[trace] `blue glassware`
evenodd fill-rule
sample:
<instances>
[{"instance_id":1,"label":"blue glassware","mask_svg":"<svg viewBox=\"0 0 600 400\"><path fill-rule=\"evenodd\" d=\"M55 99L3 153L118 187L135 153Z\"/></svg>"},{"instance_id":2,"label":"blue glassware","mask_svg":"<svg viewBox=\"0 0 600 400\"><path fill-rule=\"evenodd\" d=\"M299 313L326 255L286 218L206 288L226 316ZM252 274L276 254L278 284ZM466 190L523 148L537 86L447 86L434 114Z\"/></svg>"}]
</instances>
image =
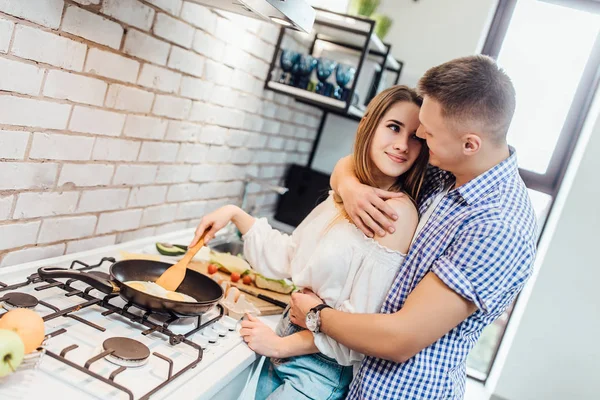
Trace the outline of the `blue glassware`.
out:
<instances>
[{"instance_id":1,"label":"blue glassware","mask_svg":"<svg viewBox=\"0 0 600 400\"><path fill-rule=\"evenodd\" d=\"M317 59L309 55L301 55L297 63L293 67L291 72L292 74L291 84L299 88L307 89L310 79L310 75L317 65L318 62Z\"/></svg>"},{"instance_id":2,"label":"blue glassware","mask_svg":"<svg viewBox=\"0 0 600 400\"><path fill-rule=\"evenodd\" d=\"M317 77L319 81L316 87L316 93L329 97L333 94L333 85L326 81L331 75L337 66L337 62L328 59L320 58L317 65Z\"/></svg>"},{"instance_id":3,"label":"blue glassware","mask_svg":"<svg viewBox=\"0 0 600 400\"><path fill-rule=\"evenodd\" d=\"M300 58L300 54L291 50L282 49L280 56L280 65L283 71L279 79L279 83L289 84L290 79L292 70Z\"/></svg>"},{"instance_id":4,"label":"blue glassware","mask_svg":"<svg viewBox=\"0 0 600 400\"><path fill-rule=\"evenodd\" d=\"M348 97L350 90L345 87L354 77L356 70L353 66L342 64L338 64L336 68L336 81L338 85L334 93L334 97L340 100L346 101Z\"/></svg>"}]
</instances>

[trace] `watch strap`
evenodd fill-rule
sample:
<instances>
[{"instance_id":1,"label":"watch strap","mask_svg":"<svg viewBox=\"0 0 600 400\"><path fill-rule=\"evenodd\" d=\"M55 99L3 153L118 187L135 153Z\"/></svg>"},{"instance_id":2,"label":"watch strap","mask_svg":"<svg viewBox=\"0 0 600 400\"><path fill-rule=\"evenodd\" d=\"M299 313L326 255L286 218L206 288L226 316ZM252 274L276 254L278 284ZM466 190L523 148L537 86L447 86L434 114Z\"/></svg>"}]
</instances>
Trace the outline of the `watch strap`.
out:
<instances>
[{"instance_id":1,"label":"watch strap","mask_svg":"<svg viewBox=\"0 0 600 400\"><path fill-rule=\"evenodd\" d=\"M324 303L322 303L310 309L310 312L316 312L320 311L325 308L331 308L330 306Z\"/></svg>"}]
</instances>

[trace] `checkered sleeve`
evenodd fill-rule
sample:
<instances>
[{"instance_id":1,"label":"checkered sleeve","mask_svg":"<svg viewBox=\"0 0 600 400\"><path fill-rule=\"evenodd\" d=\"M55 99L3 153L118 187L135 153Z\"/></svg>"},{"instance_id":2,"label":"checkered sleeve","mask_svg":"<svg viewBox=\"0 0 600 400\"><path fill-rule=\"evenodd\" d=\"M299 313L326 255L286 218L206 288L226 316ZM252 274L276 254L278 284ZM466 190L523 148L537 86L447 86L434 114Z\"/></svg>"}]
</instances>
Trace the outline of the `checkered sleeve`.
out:
<instances>
[{"instance_id":1,"label":"checkered sleeve","mask_svg":"<svg viewBox=\"0 0 600 400\"><path fill-rule=\"evenodd\" d=\"M501 222L492 222L474 227L465 229L441 257L434 262L432 270L447 286L460 295L473 303L485 314L496 314L503 311L510 303L524 284L531 273L535 251L534 245L531 240L522 238L515 229L509 225Z\"/></svg>"}]
</instances>

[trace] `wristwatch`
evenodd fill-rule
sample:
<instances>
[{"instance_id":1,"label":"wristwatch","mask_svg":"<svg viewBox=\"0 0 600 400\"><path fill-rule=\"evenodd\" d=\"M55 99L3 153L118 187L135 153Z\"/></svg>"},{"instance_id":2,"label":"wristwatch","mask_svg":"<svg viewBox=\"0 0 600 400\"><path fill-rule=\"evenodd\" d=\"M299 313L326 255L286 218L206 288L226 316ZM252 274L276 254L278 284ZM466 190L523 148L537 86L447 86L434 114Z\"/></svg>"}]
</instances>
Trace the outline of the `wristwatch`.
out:
<instances>
[{"instance_id":1,"label":"wristwatch","mask_svg":"<svg viewBox=\"0 0 600 400\"><path fill-rule=\"evenodd\" d=\"M305 321L307 329L314 333L319 333L320 331L321 322L320 315L320 311L325 308L332 308L324 303L318 305L314 307L307 313Z\"/></svg>"}]
</instances>

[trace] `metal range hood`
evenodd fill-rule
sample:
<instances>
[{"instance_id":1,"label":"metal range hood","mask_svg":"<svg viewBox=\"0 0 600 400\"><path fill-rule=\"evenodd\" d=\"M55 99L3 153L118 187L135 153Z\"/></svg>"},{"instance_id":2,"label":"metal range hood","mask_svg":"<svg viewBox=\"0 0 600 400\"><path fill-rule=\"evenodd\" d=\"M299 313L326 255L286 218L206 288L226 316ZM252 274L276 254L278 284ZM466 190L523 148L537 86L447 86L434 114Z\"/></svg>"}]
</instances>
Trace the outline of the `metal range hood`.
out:
<instances>
[{"instance_id":1,"label":"metal range hood","mask_svg":"<svg viewBox=\"0 0 600 400\"><path fill-rule=\"evenodd\" d=\"M312 30L316 12L308 3L307 0L191 0L194 2L211 8L215 8L242 15L275 23L300 31L308 33Z\"/></svg>"}]
</instances>

